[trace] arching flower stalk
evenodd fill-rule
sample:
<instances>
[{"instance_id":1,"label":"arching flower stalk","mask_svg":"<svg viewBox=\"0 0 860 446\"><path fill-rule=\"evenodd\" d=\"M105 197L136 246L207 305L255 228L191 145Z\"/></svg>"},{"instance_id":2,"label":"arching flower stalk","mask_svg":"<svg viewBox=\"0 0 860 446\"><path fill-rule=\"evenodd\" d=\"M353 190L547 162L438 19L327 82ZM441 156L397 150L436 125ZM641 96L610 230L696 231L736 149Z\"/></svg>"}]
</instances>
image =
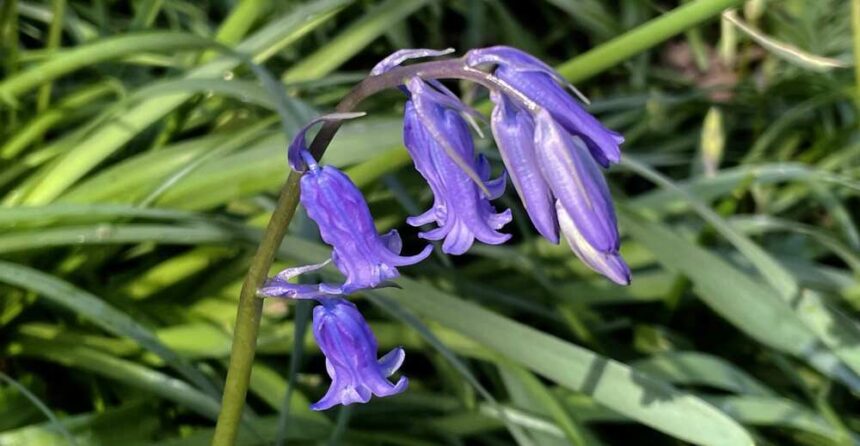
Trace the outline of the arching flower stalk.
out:
<instances>
[{"instance_id":1,"label":"arching flower stalk","mask_svg":"<svg viewBox=\"0 0 860 446\"><path fill-rule=\"evenodd\" d=\"M378 360L376 339L355 305L344 299L349 294L389 285L399 274L397 268L417 263L429 256L431 245L413 256L401 256L402 241L396 230L379 236L363 194L343 172L331 166L320 166L313 155L320 155L342 120L362 115L349 112L361 99L383 89L397 87L406 94L403 139L417 171L427 182L434 196L432 208L405 221L414 227L434 223L436 227L418 235L425 240L441 240L444 253L462 255L477 241L488 244L504 244L511 236L499 231L513 218L510 209L498 213L491 201L503 195L508 174L536 230L551 243L558 244L562 234L572 250L587 266L618 284L628 285L631 273L619 253L620 239L611 197L601 169L619 161L622 137L597 121L569 93L561 76L541 61L517 49L502 46L469 51L464 57L400 66L412 58L442 56L451 52L422 49L397 51L374 67L369 78L339 105L339 113L317 118L300 131L290 145L288 157L293 171L302 172L300 201L319 228L323 241L332 247L331 259L319 264L289 268L267 281L258 291L261 296L319 300L313 314L313 333L325 357L332 384L325 396L311 407L316 410L370 400L371 395L386 396L404 391L408 382L403 376L393 385L387 378L401 366L405 353L399 347ZM484 119L438 81L444 78L467 79L488 88L494 107L489 122L507 172L491 180L489 160L476 153L468 123ZM290 281L297 275L323 267L331 261L345 277L344 283L297 284ZM310 126L325 121L312 147L307 147L305 134Z\"/></svg>"}]
</instances>

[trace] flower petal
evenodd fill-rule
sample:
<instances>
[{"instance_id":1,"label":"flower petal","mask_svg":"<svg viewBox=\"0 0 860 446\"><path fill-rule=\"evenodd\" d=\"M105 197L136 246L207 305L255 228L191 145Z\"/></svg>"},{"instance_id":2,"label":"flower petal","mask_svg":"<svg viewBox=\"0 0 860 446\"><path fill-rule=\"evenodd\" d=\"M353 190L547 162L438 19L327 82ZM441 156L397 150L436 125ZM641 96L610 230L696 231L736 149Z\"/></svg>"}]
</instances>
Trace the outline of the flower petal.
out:
<instances>
[{"instance_id":1,"label":"flower petal","mask_svg":"<svg viewBox=\"0 0 860 446\"><path fill-rule=\"evenodd\" d=\"M450 97L414 83L410 84L412 99L406 103L404 119L404 142L412 157L416 168L428 182L434 195L433 208L421 215L408 219L408 223L417 226L435 220L439 228L421 233L419 237L430 240L444 239L443 252L456 255L466 252L476 240L490 244L501 244L511 236L496 231L511 219L510 212L497 213L488 200L501 194L504 186L504 178L489 181L490 167L485 158L475 156L474 145L467 126ZM484 191L479 190L467 174L443 148L442 142L463 161L471 164L469 170L478 176L478 180L484 187Z\"/></svg>"},{"instance_id":2,"label":"flower petal","mask_svg":"<svg viewBox=\"0 0 860 446\"><path fill-rule=\"evenodd\" d=\"M393 349L377 361L384 376L389 377L400 368L405 359L405 351L401 346Z\"/></svg>"},{"instance_id":3,"label":"flower petal","mask_svg":"<svg viewBox=\"0 0 860 446\"><path fill-rule=\"evenodd\" d=\"M322 287L323 291L349 293L357 290L375 287L400 275L395 267L410 265L421 261L430 254L432 247L428 245L419 254L412 256L399 256L401 242L396 232L382 236L378 235L368 206L362 194L351 180L339 170L328 165L308 171L302 178L300 199L310 218L317 223L322 240L333 247L332 260L347 279L341 287Z\"/></svg>"},{"instance_id":4,"label":"flower petal","mask_svg":"<svg viewBox=\"0 0 860 446\"><path fill-rule=\"evenodd\" d=\"M493 133L502 158L516 190L533 224L540 234L553 243L559 243L558 224L554 210L552 193L542 175L536 158L533 119L525 110L519 108L508 98L497 92L491 92L491 98L496 105L493 111L491 121Z\"/></svg>"},{"instance_id":5,"label":"flower petal","mask_svg":"<svg viewBox=\"0 0 860 446\"><path fill-rule=\"evenodd\" d=\"M540 110L536 115L535 143L537 147L537 159L542 173L554 195L561 203L587 241L600 252L617 252L619 240L616 224L616 219L607 185L598 166L581 145L576 144L571 136L567 134L546 110Z\"/></svg>"},{"instance_id":6,"label":"flower petal","mask_svg":"<svg viewBox=\"0 0 860 446\"><path fill-rule=\"evenodd\" d=\"M470 66L489 64L496 65L495 75L515 89L548 110L569 132L581 136L585 141L591 153L600 164L606 167L621 160L619 146L624 140L620 134L606 128L566 92L562 85L566 86L579 96L583 102L588 103L586 98L551 67L533 56L515 48L506 46L496 46L468 51L465 57Z\"/></svg>"}]
</instances>

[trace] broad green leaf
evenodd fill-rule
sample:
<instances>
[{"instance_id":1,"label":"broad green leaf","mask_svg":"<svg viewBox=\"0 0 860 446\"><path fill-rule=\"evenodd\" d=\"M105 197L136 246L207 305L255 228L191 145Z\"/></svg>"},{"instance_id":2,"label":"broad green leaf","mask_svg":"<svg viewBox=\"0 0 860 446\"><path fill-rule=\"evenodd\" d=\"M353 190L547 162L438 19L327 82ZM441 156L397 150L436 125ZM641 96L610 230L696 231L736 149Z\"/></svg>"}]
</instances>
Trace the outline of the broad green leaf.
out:
<instances>
[{"instance_id":1,"label":"broad green leaf","mask_svg":"<svg viewBox=\"0 0 860 446\"><path fill-rule=\"evenodd\" d=\"M679 236L662 224L645 221L626 211L619 215L622 225L641 243L650 249L660 262L669 268L682 273L692 281L697 290L696 295L712 309L730 322L737 328L756 340L770 347L804 359L814 367L854 388L860 384L860 380L835 359L829 351L821 349L818 339L798 317L798 312L786 305L775 291L734 267L725 261Z\"/></svg>"},{"instance_id":2,"label":"broad green leaf","mask_svg":"<svg viewBox=\"0 0 860 446\"><path fill-rule=\"evenodd\" d=\"M632 365L638 370L679 385L704 385L731 392L763 396L773 396L774 392L766 387L757 380L724 359L698 352L668 352L633 362Z\"/></svg>"},{"instance_id":3,"label":"broad green leaf","mask_svg":"<svg viewBox=\"0 0 860 446\"><path fill-rule=\"evenodd\" d=\"M790 428L815 434L838 444L845 444L856 443L860 439L855 435L847 438L836 428L827 423L825 419L801 405L790 400L782 398L755 396L730 396L724 397L709 398L715 405L731 416L753 426Z\"/></svg>"},{"instance_id":4,"label":"broad green leaf","mask_svg":"<svg viewBox=\"0 0 860 446\"><path fill-rule=\"evenodd\" d=\"M830 441L834 441L838 444L846 444L846 438L842 437L838 429L831 426L820 416L802 405L783 398L762 396L728 396L726 397L706 397L706 399L739 421L753 426L787 428L813 433ZM596 406L580 397L573 396L566 400L572 410L579 414L584 420L592 422L620 422L624 419L611 412Z\"/></svg>"}]
</instances>

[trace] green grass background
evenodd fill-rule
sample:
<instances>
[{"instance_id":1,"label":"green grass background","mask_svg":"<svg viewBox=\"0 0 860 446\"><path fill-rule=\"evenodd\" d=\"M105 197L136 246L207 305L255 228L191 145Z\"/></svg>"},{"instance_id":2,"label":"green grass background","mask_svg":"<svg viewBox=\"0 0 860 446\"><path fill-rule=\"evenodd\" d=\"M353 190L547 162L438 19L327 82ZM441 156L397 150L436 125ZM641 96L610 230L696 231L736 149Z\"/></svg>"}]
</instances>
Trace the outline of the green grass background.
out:
<instances>
[{"instance_id":1,"label":"green grass background","mask_svg":"<svg viewBox=\"0 0 860 446\"><path fill-rule=\"evenodd\" d=\"M623 162L608 172L623 235L622 252L634 271L631 287L617 287L586 269L564 246L552 246L534 233L511 187L499 204L514 209L513 241L503 246L477 246L464 257L438 256L403 270L402 289L383 289L356 297L385 350L404 344L410 389L402 395L317 414L307 408L329 385L321 357L307 330L307 306L274 301L266 303L240 444L473 445L860 445L860 238L857 227L860 186L860 93L854 55L860 52L859 0L631 0L469 1L447 0L192 1L2 0L0 10L0 445L208 445L219 408L239 288L286 173L285 142L304 121L327 111L384 56L402 47L469 49L501 43L520 47L556 66L592 100L590 111L626 137ZM421 246L403 220L428 206L432 198L401 147L402 96L391 91L361 105L370 116L345 124L323 160L344 169L367 195L379 230L401 229L409 253ZM279 251L275 268L320 261L328 255L307 218L299 213ZM469 101L482 108L486 92L453 83ZM477 145L501 165L491 139Z\"/></svg>"}]
</instances>

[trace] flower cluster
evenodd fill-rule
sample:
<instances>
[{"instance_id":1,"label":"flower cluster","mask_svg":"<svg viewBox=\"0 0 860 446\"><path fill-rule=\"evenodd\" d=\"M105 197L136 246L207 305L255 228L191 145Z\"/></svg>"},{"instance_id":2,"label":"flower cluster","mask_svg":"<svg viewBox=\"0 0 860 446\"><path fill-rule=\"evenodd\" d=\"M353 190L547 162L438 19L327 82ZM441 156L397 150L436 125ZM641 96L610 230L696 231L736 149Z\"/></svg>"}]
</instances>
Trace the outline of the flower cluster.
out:
<instances>
[{"instance_id":1,"label":"flower cluster","mask_svg":"<svg viewBox=\"0 0 860 446\"><path fill-rule=\"evenodd\" d=\"M546 64L517 49L499 46L469 51L460 61L459 71L449 75L474 80L489 88L494 108L489 122L507 172L493 180L489 160L476 153L469 126L484 117L464 104L436 78L422 76L422 70L411 70L399 86L406 95L403 140L418 172L427 182L434 196L431 208L405 221L414 227L433 224L434 228L418 234L420 238L442 242L442 251L454 255L466 253L476 240L488 244L504 244L511 236L498 231L513 218L509 209L498 212L491 201L502 195L509 175L535 229L553 244L563 236L576 256L594 270L619 284L628 285L631 273L619 253L619 235L611 197L601 169L619 161L622 137L597 121L567 92L565 80ZM418 263L431 254L430 244L413 256L401 256L402 241L396 230L378 235L367 203L359 190L343 172L331 166L319 166L307 148L305 133L318 121L348 119L357 114L333 114L316 119L301 130L290 145L288 157L292 168L302 173L300 199L310 218L317 223L323 241L332 247L331 261L345 277L344 283L292 284L293 277L324 267L329 262L286 269L263 285L260 295L320 301L313 314L313 333L324 355L332 384L326 395L311 407L316 410L370 400L371 395L386 396L404 391L408 381L402 376L395 385L387 379L401 366L406 353L399 347L377 360L377 341L358 309L343 297L358 291L386 286L399 275L397 268ZM412 58L441 56L451 51L400 50L374 66L370 76L382 76Z\"/></svg>"}]
</instances>

